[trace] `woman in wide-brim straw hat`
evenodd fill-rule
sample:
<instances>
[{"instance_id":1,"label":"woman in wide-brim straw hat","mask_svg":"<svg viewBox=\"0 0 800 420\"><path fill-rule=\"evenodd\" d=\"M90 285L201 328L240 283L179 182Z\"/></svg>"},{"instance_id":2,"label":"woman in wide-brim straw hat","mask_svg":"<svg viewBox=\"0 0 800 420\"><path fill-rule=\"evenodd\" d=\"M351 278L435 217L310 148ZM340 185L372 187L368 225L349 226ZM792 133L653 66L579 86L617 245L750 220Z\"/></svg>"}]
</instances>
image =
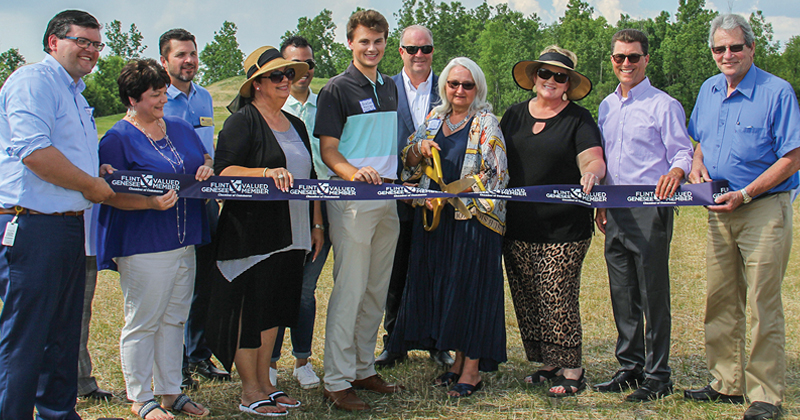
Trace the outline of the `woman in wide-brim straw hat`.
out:
<instances>
[{"instance_id":1,"label":"woman in wide-brim straw hat","mask_svg":"<svg viewBox=\"0 0 800 420\"><path fill-rule=\"evenodd\" d=\"M582 338L579 305L580 275L583 260L590 245L593 223L593 209L573 205L509 202L507 208L507 229L503 249L506 270L523 342L528 360L543 363L542 368L524 379L532 385L549 385L548 395L555 397L578 394L586 388L585 374L581 364ZM572 102L587 97L593 87L590 80L575 70L576 56L570 51L554 46L545 49L537 60L518 62L512 70L515 81L523 89L535 91L536 97L510 107L503 116L501 127L506 141L510 179L508 187L580 183L585 194L606 175L600 132L589 111Z\"/></svg>"},{"instance_id":2,"label":"woman in wide-brim straw hat","mask_svg":"<svg viewBox=\"0 0 800 420\"><path fill-rule=\"evenodd\" d=\"M228 370L234 362L242 381L240 410L253 414L275 416L286 415L286 408L298 407L300 402L277 390L269 377L269 365L278 326L293 326L298 319L305 254L313 250L318 253L323 243L322 231L311 226L322 226L322 215L317 201L309 218L309 201L248 201L226 200L220 216L216 240L217 264L221 277L215 282L206 335L216 355ZM226 121L219 135L214 166L216 173L223 176L272 178L278 190L289 191L295 178L314 178L310 144L305 126L301 120L281 110L293 80L301 78L309 69L306 63L285 60L277 49L265 45L250 54L244 64L247 79L242 84L237 98L231 106L235 111Z\"/></svg>"}]
</instances>

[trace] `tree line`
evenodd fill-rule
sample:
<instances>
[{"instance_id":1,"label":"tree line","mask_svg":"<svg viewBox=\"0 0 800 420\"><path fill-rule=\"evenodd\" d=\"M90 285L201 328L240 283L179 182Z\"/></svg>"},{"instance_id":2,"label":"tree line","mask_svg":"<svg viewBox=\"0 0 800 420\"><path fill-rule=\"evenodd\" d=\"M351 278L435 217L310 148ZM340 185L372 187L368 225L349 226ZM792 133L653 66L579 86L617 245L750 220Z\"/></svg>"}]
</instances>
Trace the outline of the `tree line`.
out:
<instances>
[{"instance_id":1,"label":"tree line","mask_svg":"<svg viewBox=\"0 0 800 420\"><path fill-rule=\"evenodd\" d=\"M518 88L511 77L511 68L517 61L537 58L543 48L553 43L573 51L579 56L576 69L592 80L595 90L580 103L595 115L602 99L616 88L617 82L609 57L611 53L610 39L615 31L625 28L636 28L648 34L650 45L650 62L647 73L653 85L665 91L682 103L688 117L693 107L697 93L704 80L718 72L708 47L708 29L717 12L705 8L705 0L681 0L674 16L664 10L656 18L634 19L624 13L614 26L601 16L594 17L594 9L584 0L569 0L564 15L548 25L535 13L528 15L513 10L506 4L490 5L485 1L471 10L457 1L438 3L434 0L404 0L401 8L393 15L397 21L388 38L385 56L378 69L392 76L403 68L398 51L401 28L414 24L424 25L433 32L434 46L433 69L438 72L455 56L466 56L476 61L484 71L489 88L489 99L499 116L511 105L529 98L531 94ZM97 70L85 78L87 88L84 94L98 117L125 111L117 96L116 79L126 60L140 57L145 48L142 35L133 23L126 33L116 19L106 26L105 39L111 54L98 60ZM309 40L317 60L316 77L328 78L340 73L349 65L351 54L345 45L336 41L333 13L325 8L317 16L299 18L296 28L286 31L281 40L300 34ZM800 36L794 36L784 45L775 40L772 26L759 10L748 17L756 36L755 65L789 81L796 93L800 91ZM237 26L226 20L199 54L201 64L197 81L204 86L242 73L243 54L236 38ZM0 54L0 82L25 61L15 48Z\"/></svg>"}]
</instances>

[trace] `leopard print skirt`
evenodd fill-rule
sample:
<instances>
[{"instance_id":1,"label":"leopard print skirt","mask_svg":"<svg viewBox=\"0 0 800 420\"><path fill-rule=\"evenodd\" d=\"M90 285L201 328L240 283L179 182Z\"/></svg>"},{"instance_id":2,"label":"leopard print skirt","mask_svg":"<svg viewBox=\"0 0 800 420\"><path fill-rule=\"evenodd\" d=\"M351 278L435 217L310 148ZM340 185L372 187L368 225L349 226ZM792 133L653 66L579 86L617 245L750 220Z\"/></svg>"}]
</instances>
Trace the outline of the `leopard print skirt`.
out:
<instances>
[{"instance_id":1,"label":"leopard print skirt","mask_svg":"<svg viewBox=\"0 0 800 420\"><path fill-rule=\"evenodd\" d=\"M579 301L581 268L591 242L591 238L582 241L559 243L531 243L505 238L503 252L507 276L521 336L528 360L562 368L577 368L581 366L582 350L582 332Z\"/></svg>"}]
</instances>

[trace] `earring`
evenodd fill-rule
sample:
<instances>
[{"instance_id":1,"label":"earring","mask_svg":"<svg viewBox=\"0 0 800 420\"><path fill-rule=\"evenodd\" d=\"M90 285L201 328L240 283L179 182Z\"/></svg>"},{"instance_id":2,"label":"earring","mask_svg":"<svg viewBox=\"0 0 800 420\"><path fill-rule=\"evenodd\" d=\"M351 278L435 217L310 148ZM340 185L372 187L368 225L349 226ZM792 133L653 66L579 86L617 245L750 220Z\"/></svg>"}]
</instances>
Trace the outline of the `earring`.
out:
<instances>
[{"instance_id":1,"label":"earring","mask_svg":"<svg viewBox=\"0 0 800 420\"><path fill-rule=\"evenodd\" d=\"M568 100L568 96L566 92L562 94L562 101L566 101Z\"/></svg>"},{"instance_id":2,"label":"earring","mask_svg":"<svg viewBox=\"0 0 800 420\"><path fill-rule=\"evenodd\" d=\"M132 106L128 108L127 112L127 116L132 119L136 117L136 111Z\"/></svg>"},{"instance_id":3,"label":"earring","mask_svg":"<svg viewBox=\"0 0 800 420\"><path fill-rule=\"evenodd\" d=\"M260 91L260 88L258 87L255 88L256 91Z\"/></svg>"}]
</instances>

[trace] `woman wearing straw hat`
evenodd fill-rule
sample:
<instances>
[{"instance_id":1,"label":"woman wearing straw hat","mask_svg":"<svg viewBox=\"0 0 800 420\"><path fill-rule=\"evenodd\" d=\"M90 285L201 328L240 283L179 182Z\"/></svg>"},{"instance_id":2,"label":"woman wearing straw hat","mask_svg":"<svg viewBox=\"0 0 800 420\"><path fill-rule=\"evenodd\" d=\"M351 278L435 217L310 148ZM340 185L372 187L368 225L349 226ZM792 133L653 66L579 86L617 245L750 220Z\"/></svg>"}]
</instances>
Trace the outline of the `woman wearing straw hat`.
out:
<instances>
[{"instance_id":1,"label":"woman wearing straw hat","mask_svg":"<svg viewBox=\"0 0 800 420\"><path fill-rule=\"evenodd\" d=\"M534 385L549 384L548 396L559 397L578 394L586 388L585 373L581 365L582 336L579 305L580 271L591 241L593 210L576 205L509 202L503 252L509 284L516 312L521 336L528 360L544 363L542 368L524 379ZM588 111L574 103L588 95L593 87L589 79L575 70L576 56L570 51L554 46L545 49L537 60L519 62L511 69L515 80L522 89L535 91L536 97L510 107L502 119L501 126L507 145L510 181L508 187L559 184L580 184L585 194L606 175L599 129Z\"/></svg>"},{"instance_id":2,"label":"woman wearing straw hat","mask_svg":"<svg viewBox=\"0 0 800 420\"><path fill-rule=\"evenodd\" d=\"M223 278L217 280L209 317L214 320L209 340L216 349L215 353L227 369L234 361L242 382L240 411L263 416L279 416L287 414L286 408L298 407L300 402L277 390L269 377L270 358L278 326L292 326L297 321L301 291L304 256L313 249L318 252L323 243L322 218L318 203L314 204L311 218L308 201L245 201L227 200L220 215L217 237L217 266ZM305 126L301 120L281 110L293 80L301 78L308 70L307 63L284 60L277 49L267 46L256 50L246 58L244 65L247 78L229 108L234 113L227 119L219 136L215 160L215 172L223 176L254 177L268 177L273 179L277 188L287 192L296 178L314 178L310 145Z\"/></svg>"}]
</instances>

